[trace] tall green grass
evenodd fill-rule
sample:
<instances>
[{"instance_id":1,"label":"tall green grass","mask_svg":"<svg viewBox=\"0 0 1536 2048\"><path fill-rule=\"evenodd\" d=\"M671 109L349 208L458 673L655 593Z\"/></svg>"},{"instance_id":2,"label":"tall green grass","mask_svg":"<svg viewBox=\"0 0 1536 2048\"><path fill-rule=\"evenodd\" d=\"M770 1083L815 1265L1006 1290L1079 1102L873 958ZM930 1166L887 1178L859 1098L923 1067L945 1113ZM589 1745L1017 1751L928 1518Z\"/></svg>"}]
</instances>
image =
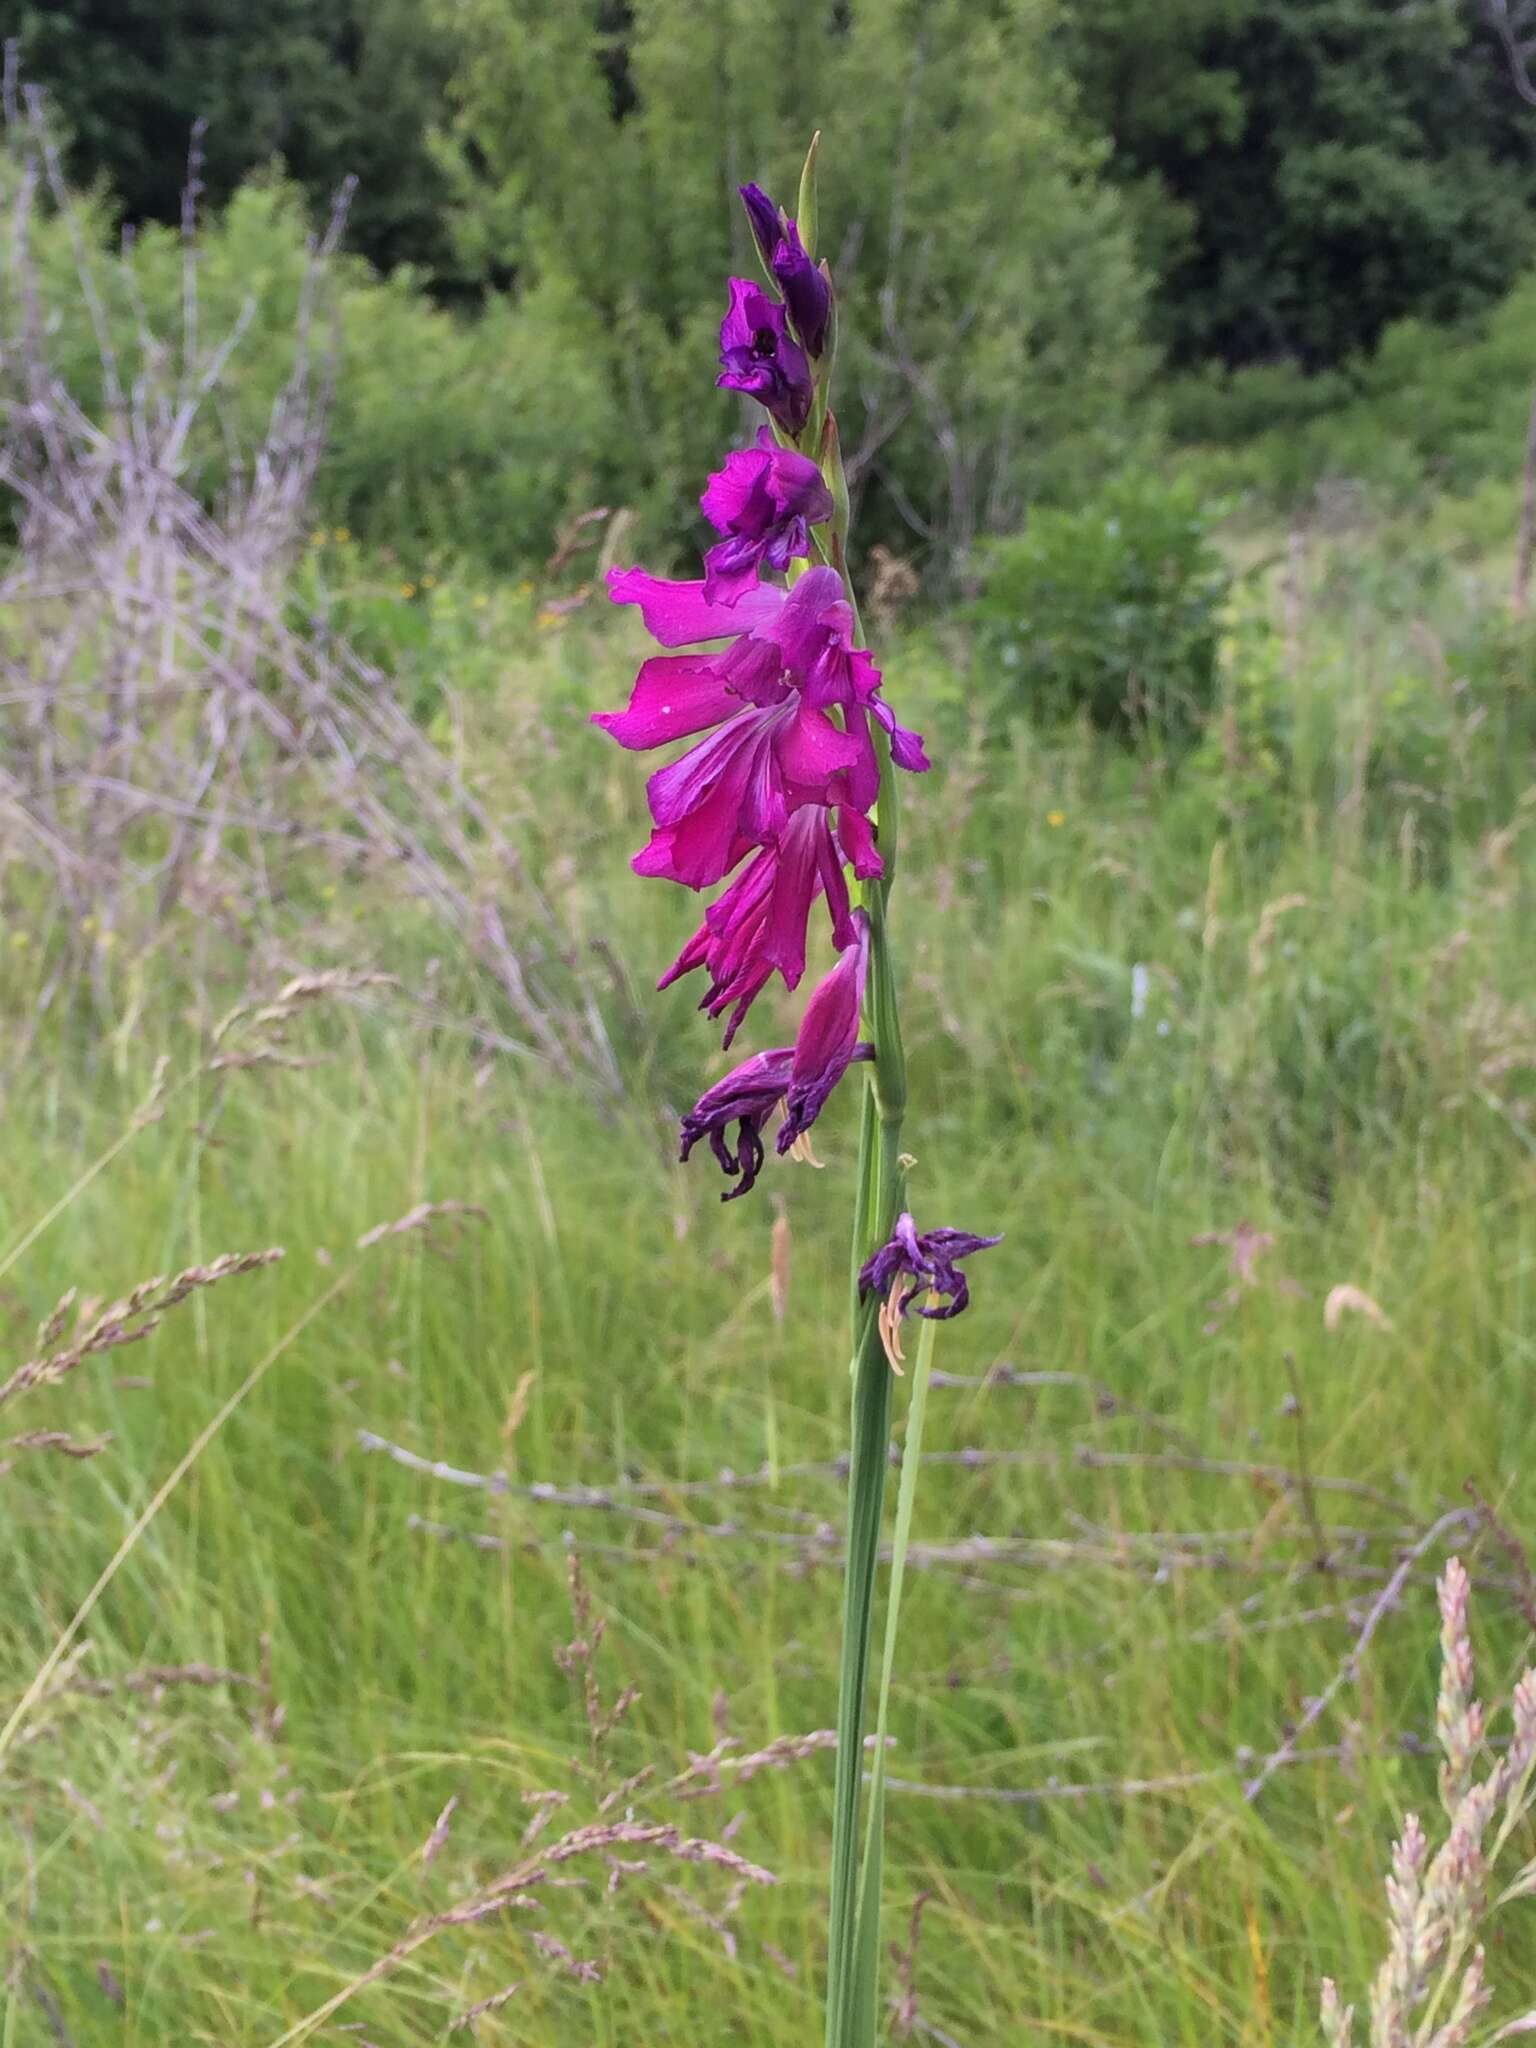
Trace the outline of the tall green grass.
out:
<instances>
[{"instance_id":1,"label":"tall green grass","mask_svg":"<svg viewBox=\"0 0 1536 2048\"><path fill-rule=\"evenodd\" d=\"M1263 2044L1311 2038L1320 1975L1359 1985L1376 1963L1384 1854L1405 1807L1434 1800L1433 1763L1402 1744L1432 1731L1436 1638L1428 1561L1307 1743L1337 1753L1279 1771L1251 1807L1241 1786L1346 1658L1398 1538L1477 1486L1516 1530L1530 1526L1533 1209L1528 928L1534 868L1517 757L1492 779L1449 745L1435 783L1373 773L1397 680L1438 688L1422 607L1389 581L1362 610L1363 564L1309 582L1297 647L1264 671L1264 711L1311 735L1267 778L1239 720L1227 753L1172 765L998 716L960 651L914 641L891 684L949 761L908 803L909 869L932 883L903 919L903 967L923 1211L1008 1237L974 1274L974 1309L938 1337L918 1490L889 1718L886 1936L904 1947L914 1898L930 1892L911 1975L930 2040ZM572 1637L565 1569L573 1541L608 1632L596 1658L605 1693L640 1690L607 1744L613 1780L655 1764L658 1785L729 1733L747 1749L829 1725L837 1665L839 1456L846 1424L844 1217L856 1138L846 1102L817 1131L824 1173L786 1165L725 1211L706 1168L672 1163L668 1114L719 1056L681 994L644 995L695 907L625 877L637 795L578 724L623 687L623 645L584 652L509 657L507 699L547 692L568 724L538 769L541 815L580 933L610 940L636 999L616 1023L631 1099L600 1103L373 993L313 1009L289 1044L317 1064L209 1074L206 1016L168 972L126 1012L132 962L104 978L108 1014L50 1021L7 1085L0 1263L127 1128L162 1051L174 1081L165 1104L2 1273L0 1307L14 1357L67 1285L101 1296L224 1251L283 1244L285 1260L189 1300L156 1334L15 1405L15 1427L113 1435L89 1462L18 1451L0 1485L0 1711L8 1716L116 1552L74 1680L204 1664L265 1683L48 1693L0 1762L1 2042L273 2043L369 1970L411 1926L515 1862L532 1792L560 1787L584 1815L585 1716L552 1652ZM522 1984L477 2038L553 2045L665 2038L804 2043L818 2028L832 1760L826 1751L669 1811L776 1872L719 1929L686 1904L672 1869L545 1894L544 1909L446 1931L342 2008L314 2039L428 2042L477 2000ZM315 957L367 959L421 986L426 964L384 899L361 897L307 935ZM564 1501L471 1490L361 1449L365 1429L426 1460L560 1489ZM1513 1675L1527 1643L1516 1605L1491 1585L1476 1606L1490 1684ZM278 1353L128 1547L138 1517L256 1363ZM356 1248L373 1225L446 1200L484 1210ZM1516 1911L1490 1972L1515 1997L1536 1956ZM633 1484L763 1470L763 1486L625 1495ZM1273 1238L1241 1285L1217 1236L1244 1224ZM1322 1315L1338 1283L1367 1291L1392 1325ZM23 1015L39 970L6 943L6 1001ZM530 1944L538 1929L605 1969L590 1985ZM932 1555L978 1534L1033 1543L1015 1557ZM678 1528L570 1501L582 1486L664 1515ZM487 786L533 772L482 748ZM1045 1382L946 1386L1005 1366ZM420 1852L453 1794L448 1840L430 1865ZM1486 1541L1467 1550L1488 1579L1510 1568ZM487 696L481 740L515 707ZM728 1885L689 1892L718 1916Z\"/></svg>"}]
</instances>

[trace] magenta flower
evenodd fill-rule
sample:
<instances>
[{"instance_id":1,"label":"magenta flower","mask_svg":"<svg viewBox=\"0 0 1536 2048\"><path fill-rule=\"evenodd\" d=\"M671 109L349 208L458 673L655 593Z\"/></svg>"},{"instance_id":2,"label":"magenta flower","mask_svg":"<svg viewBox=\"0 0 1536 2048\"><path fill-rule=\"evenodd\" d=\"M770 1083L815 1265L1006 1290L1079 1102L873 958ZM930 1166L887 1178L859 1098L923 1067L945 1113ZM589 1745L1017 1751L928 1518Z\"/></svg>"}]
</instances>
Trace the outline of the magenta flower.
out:
<instances>
[{"instance_id":1,"label":"magenta flower","mask_svg":"<svg viewBox=\"0 0 1536 2048\"><path fill-rule=\"evenodd\" d=\"M782 293L799 338L812 357L819 357L824 349L831 313L831 289L824 271L816 266L802 245L796 221L781 213L758 185L750 184L738 188L764 261Z\"/></svg>"},{"instance_id":2,"label":"magenta flower","mask_svg":"<svg viewBox=\"0 0 1536 2048\"><path fill-rule=\"evenodd\" d=\"M828 802L834 778L856 769L862 758L859 739L791 691L779 706L748 706L677 761L651 775L646 790L656 830L631 863L636 874L661 876L698 890L720 881L752 848L778 838L799 806Z\"/></svg>"},{"instance_id":3,"label":"magenta flower","mask_svg":"<svg viewBox=\"0 0 1536 2048\"><path fill-rule=\"evenodd\" d=\"M701 967L709 981L699 1005L712 1019L731 1009L724 1041L728 1047L750 1006L775 971L792 991L804 972L809 917L817 897L825 893L835 946L841 951L853 944L856 935L844 864L860 878L876 877L883 871L868 819L850 804L841 803L834 812L823 805L801 806L774 843L762 848L707 911L703 923L659 982L660 989Z\"/></svg>"},{"instance_id":4,"label":"magenta flower","mask_svg":"<svg viewBox=\"0 0 1536 2048\"><path fill-rule=\"evenodd\" d=\"M910 1213L899 1216L893 1237L866 1262L858 1277L861 1297L873 1292L886 1299L893 1315L903 1317L911 1312L917 1297L925 1291L950 1297L945 1305L916 1308L916 1313L928 1319L946 1320L964 1311L969 1302L968 1281L956 1262L999 1243L1002 1238L981 1236L945 1227L919 1236ZM891 1291L905 1275L912 1282L896 1297Z\"/></svg>"},{"instance_id":5,"label":"magenta flower","mask_svg":"<svg viewBox=\"0 0 1536 2048\"><path fill-rule=\"evenodd\" d=\"M725 1202L750 1192L765 1160L762 1129L789 1089L795 1052L788 1047L757 1053L713 1085L682 1119L679 1160L686 1163L695 1145L706 1137L721 1169L739 1183L721 1193ZM849 1062L873 1059L872 1045L856 1044ZM729 1142L728 1129L733 1122L738 1126L734 1146Z\"/></svg>"},{"instance_id":6,"label":"magenta flower","mask_svg":"<svg viewBox=\"0 0 1536 2048\"><path fill-rule=\"evenodd\" d=\"M647 625L664 646L734 635L731 645L715 655L654 656L640 666L627 709L594 717L624 747L641 751L718 727L647 783L655 833L632 863L636 871L702 889L722 879L753 847L773 841L803 804L836 804L867 812L878 792L878 768L866 721L871 713L892 733L893 755L906 767L927 767L920 738L900 727L878 696L880 677L867 652L852 646L852 614L834 570L818 568L804 574L790 592L758 583L729 607L710 600L702 583L671 583L635 569L610 576L612 599L639 604ZM844 727L826 715L833 705L843 711Z\"/></svg>"},{"instance_id":7,"label":"magenta flower","mask_svg":"<svg viewBox=\"0 0 1536 2048\"><path fill-rule=\"evenodd\" d=\"M791 559L811 554L810 526L831 519L834 503L817 465L807 457L777 445L769 428L763 427L753 448L731 452L722 470L713 474L700 502L705 515L724 538L705 554L704 596L708 602L729 606L756 583L760 565L786 572Z\"/></svg>"},{"instance_id":8,"label":"magenta flower","mask_svg":"<svg viewBox=\"0 0 1536 2048\"><path fill-rule=\"evenodd\" d=\"M638 568L610 572L610 599L616 603L638 603L647 628L664 647L675 647L732 637L734 643L716 656L655 657L641 666L627 712L599 715L594 720L629 749L645 750L697 732L731 715L737 698L764 705L781 702L789 688L798 689L813 708L842 707L860 744L860 762L851 786L852 801L866 809L874 800L878 778L863 713L866 708L891 735L893 756L902 767L918 772L929 766L920 736L900 726L878 696L880 676L867 651L853 646L853 614L836 571L821 566L805 572L790 591L762 583L745 588L728 605L712 599L704 582L679 582L655 577Z\"/></svg>"},{"instance_id":9,"label":"magenta flower","mask_svg":"<svg viewBox=\"0 0 1536 2048\"><path fill-rule=\"evenodd\" d=\"M730 279L730 305L720 330L722 368L716 386L736 390L758 400L789 435L799 434L809 417L813 393L811 373L804 349L788 334L785 309L749 280Z\"/></svg>"},{"instance_id":10,"label":"magenta flower","mask_svg":"<svg viewBox=\"0 0 1536 2048\"><path fill-rule=\"evenodd\" d=\"M814 1123L829 1094L854 1058L859 1044L858 1031L868 966L870 924L866 911L853 912L854 937L828 975L818 984L807 1005L796 1040L786 1096L786 1115L777 1137L777 1149L782 1155Z\"/></svg>"}]
</instances>

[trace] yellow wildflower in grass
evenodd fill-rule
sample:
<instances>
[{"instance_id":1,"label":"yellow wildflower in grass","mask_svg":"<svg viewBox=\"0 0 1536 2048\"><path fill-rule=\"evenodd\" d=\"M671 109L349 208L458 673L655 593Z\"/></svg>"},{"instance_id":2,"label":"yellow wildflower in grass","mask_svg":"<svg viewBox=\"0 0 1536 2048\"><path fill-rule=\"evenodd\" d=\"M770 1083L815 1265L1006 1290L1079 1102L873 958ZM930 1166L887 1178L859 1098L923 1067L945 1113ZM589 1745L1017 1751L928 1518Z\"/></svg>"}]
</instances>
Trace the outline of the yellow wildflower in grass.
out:
<instances>
[{"instance_id":1,"label":"yellow wildflower in grass","mask_svg":"<svg viewBox=\"0 0 1536 2048\"><path fill-rule=\"evenodd\" d=\"M318 548L325 544L327 537L325 529L317 529L310 534L310 546Z\"/></svg>"},{"instance_id":2,"label":"yellow wildflower in grass","mask_svg":"<svg viewBox=\"0 0 1536 2048\"><path fill-rule=\"evenodd\" d=\"M437 580L434 574L429 573L422 576L421 581L421 587L425 590L429 590L435 587Z\"/></svg>"},{"instance_id":3,"label":"yellow wildflower in grass","mask_svg":"<svg viewBox=\"0 0 1536 2048\"><path fill-rule=\"evenodd\" d=\"M399 587L399 594L406 599L411 599L417 594L416 585L410 582L404 582Z\"/></svg>"},{"instance_id":4,"label":"yellow wildflower in grass","mask_svg":"<svg viewBox=\"0 0 1536 2048\"><path fill-rule=\"evenodd\" d=\"M1050 828L1058 828L1065 824L1065 813L1058 809L1054 809L1047 813L1046 822Z\"/></svg>"},{"instance_id":5,"label":"yellow wildflower in grass","mask_svg":"<svg viewBox=\"0 0 1536 2048\"><path fill-rule=\"evenodd\" d=\"M344 544L350 541L351 537L350 529L344 526L338 526L334 531L334 539L337 543Z\"/></svg>"},{"instance_id":6,"label":"yellow wildflower in grass","mask_svg":"<svg viewBox=\"0 0 1536 2048\"><path fill-rule=\"evenodd\" d=\"M19 951L24 950L30 945L30 934L24 930L16 930L11 937L11 944L14 949Z\"/></svg>"}]
</instances>

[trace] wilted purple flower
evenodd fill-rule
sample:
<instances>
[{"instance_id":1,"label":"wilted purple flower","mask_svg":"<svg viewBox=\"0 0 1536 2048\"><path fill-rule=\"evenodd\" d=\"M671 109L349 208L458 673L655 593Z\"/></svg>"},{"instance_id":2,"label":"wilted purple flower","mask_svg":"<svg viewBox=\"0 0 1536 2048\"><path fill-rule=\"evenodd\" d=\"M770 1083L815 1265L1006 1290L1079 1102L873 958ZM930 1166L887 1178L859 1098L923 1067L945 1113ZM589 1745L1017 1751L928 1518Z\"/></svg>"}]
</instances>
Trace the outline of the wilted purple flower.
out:
<instances>
[{"instance_id":1,"label":"wilted purple flower","mask_svg":"<svg viewBox=\"0 0 1536 2048\"><path fill-rule=\"evenodd\" d=\"M786 1096L786 1115L777 1137L777 1151L784 1154L815 1121L827 1098L855 1056L859 1044L858 1031L868 966L870 922L867 913L860 909L852 914L853 936L831 971L818 985L808 1002L797 1037Z\"/></svg>"},{"instance_id":2,"label":"wilted purple flower","mask_svg":"<svg viewBox=\"0 0 1536 2048\"><path fill-rule=\"evenodd\" d=\"M809 416L813 392L811 373L804 349L788 334L785 309L750 280L730 279L730 305L720 330L722 369L716 385L741 392L759 401L788 434L799 434Z\"/></svg>"},{"instance_id":3,"label":"wilted purple flower","mask_svg":"<svg viewBox=\"0 0 1536 2048\"><path fill-rule=\"evenodd\" d=\"M841 951L855 938L845 865L861 878L879 877L883 869L867 817L849 804L801 806L775 841L760 849L710 907L701 926L657 985L663 989L682 976L702 967L710 980L699 1006L713 1018L731 1009L725 1040L727 1047L751 1004L776 970L789 990L796 987L804 971L809 917L817 896L825 893L835 946Z\"/></svg>"},{"instance_id":4,"label":"wilted purple flower","mask_svg":"<svg viewBox=\"0 0 1536 2048\"><path fill-rule=\"evenodd\" d=\"M795 1053L791 1048L776 1048L754 1055L712 1086L682 1119L680 1157L685 1163L695 1145L706 1137L721 1169L739 1184L722 1192L722 1201L732 1200L751 1190L764 1162L763 1126L789 1090ZM872 1059L874 1049L867 1044L853 1047L851 1060ZM737 1125L735 1145L731 1145L727 1132L732 1122Z\"/></svg>"},{"instance_id":5,"label":"wilted purple flower","mask_svg":"<svg viewBox=\"0 0 1536 2048\"><path fill-rule=\"evenodd\" d=\"M704 596L709 602L729 606L756 583L760 564L784 572L792 559L811 554L810 526L831 519L834 502L817 465L807 457L778 445L767 427L763 427L753 448L731 452L722 470L713 474L700 502L705 515L724 538L705 554Z\"/></svg>"},{"instance_id":6,"label":"wilted purple flower","mask_svg":"<svg viewBox=\"0 0 1536 2048\"><path fill-rule=\"evenodd\" d=\"M800 339L812 357L821 355L825 344L831 309L831 291L826 277L802 245L797 222L781 213L759 186L751 183L738 188L765 264L779 286Z\"/></svg>"},{"instance_id":7,"label":"wilted purple flower","mask_svg":"<svg viewBox=\"0 0 1536 2048\"><path fill-rule=\"evenodd\" d=\"M905 1212L898 1218L892 1238L867 1261L859 1275L860 1296L873 1292L887 1299L895 1315L906 1316L920 1293L927 1291L949 1297L946 1305L916 1308L916 1313L928 1319L943 1320L963 1312L969 1301L968 1281L956 1262L1000 1242L1000 1237L981 1236L949 1228L918 1235L912 1216ZM897 1299L891 1291L904 1274L913 1282Z\"/></svg>"},{"instance_id":8,"label":"wilted purple flower","mask_svg":"<svg viewBox=\"0 0 1536 2048\"><path fill-rule=\"evenodd\" d=\"M723 1171L739 1183L722 1194L721 1200L731 1200L750 1191L765 1158L761 1134L764 1124L782 1099L788 1085L793 1053L788 1047L757 1053L713 1085L682 1119L679 1160L686 1163L694 1146L705 1137ZM738 1126L735 1148L730 1144L726 1133L733 1122Z\"/></svg>"}]
</instances>

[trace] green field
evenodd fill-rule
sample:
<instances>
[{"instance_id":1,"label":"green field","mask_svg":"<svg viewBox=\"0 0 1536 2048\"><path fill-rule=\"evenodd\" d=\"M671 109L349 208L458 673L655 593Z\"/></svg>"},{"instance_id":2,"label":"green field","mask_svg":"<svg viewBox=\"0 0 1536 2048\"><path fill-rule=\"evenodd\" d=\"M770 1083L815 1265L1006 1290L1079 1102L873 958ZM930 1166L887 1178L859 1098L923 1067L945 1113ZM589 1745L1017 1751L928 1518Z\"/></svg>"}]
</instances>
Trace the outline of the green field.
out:
<instances>
[{"instance_id":1,"label":"green field","mask_svg":"<svg viewBox=\"0 0 1536 2048\"><path fill-rule=\"evenodd\" d=\"M221 967L193 974L175 931L150 954L115 950L37 1019L60 934L3 947L7 1059L0 1304L14 1361L66 1287L100 1300L224 1253L283 1246L282 1262L194 1293L142 1344L107 1351L7 1408L4 1431L111 1435L98 1456L7 1452L0 1582L0 2044L422 2042L514 1984L474 2038L544 2044L818 2039L832 1757L738 1761L834 1718L852 1085L815 1133L824 1171L774 1162L751 1200L721 1208L712 1164L673 1164L672 1121L720 1060L684 989L648 991L693 922L679 895L631 877L641 779L583 720L621 697L639 642L588 617L510 631L515 592L479 608L445 576L468 693L453 739L492 810L532 822L540 873L568 930L615 966L603 1007L622 1091L517 1052L489 994L450 1004L414 907L376 876L251 931L259 993L303 970L392 973L215 1038ZM1382 1871L1404 1811L1434 1809L1435 1571L1451 1547L1469 1560L1487 1696L1504 1698L1529 1647L1515 1563L1487 1528L1455 1527L1427 1547L1344 1683L1251 1802L1243 1788L1340 1672L1399 1558L1474 1485L1514 1531L1531 1526L1536 1024L1531 987L1531 641L1500 626L1513 495L1424 527L1227 536L1246 574L1207 737L1182 758L1026 721L953 622L898 634L883 660L893 701L934 739L942 766L910 796L895 924L904 979L918 1216L1007 1235L973 1270L974 1309L938 1337L933 1392L893 1705L887 1865L893 2039L1274 2045L1312 2040L1324 1973L1362 2003L1381 1951ZM595 1820L675 1826L772 1872L771 1887L669 1846L607 1846L548 1871L536 1903L426 1930L525 1860L524 1829L551 1806L542 1847ZM1530 2003L1536 1945L1518 1905L1489 1953L1497 2019ZM601 1620L594 1741L567 1588L573 1558ZM506 1485L475 1489L364 1448L365 1436ZM474 1204L358 1249L358 1238L423 1204ZM765 996L747 1039L771 1044L794 1014ZM215 1067L218 1051L261 1044L283 1059ZM383 577L353 563L361 616ZM166 1054L158 1114L135 1117Z\"/></svg>"}]
</instances>

